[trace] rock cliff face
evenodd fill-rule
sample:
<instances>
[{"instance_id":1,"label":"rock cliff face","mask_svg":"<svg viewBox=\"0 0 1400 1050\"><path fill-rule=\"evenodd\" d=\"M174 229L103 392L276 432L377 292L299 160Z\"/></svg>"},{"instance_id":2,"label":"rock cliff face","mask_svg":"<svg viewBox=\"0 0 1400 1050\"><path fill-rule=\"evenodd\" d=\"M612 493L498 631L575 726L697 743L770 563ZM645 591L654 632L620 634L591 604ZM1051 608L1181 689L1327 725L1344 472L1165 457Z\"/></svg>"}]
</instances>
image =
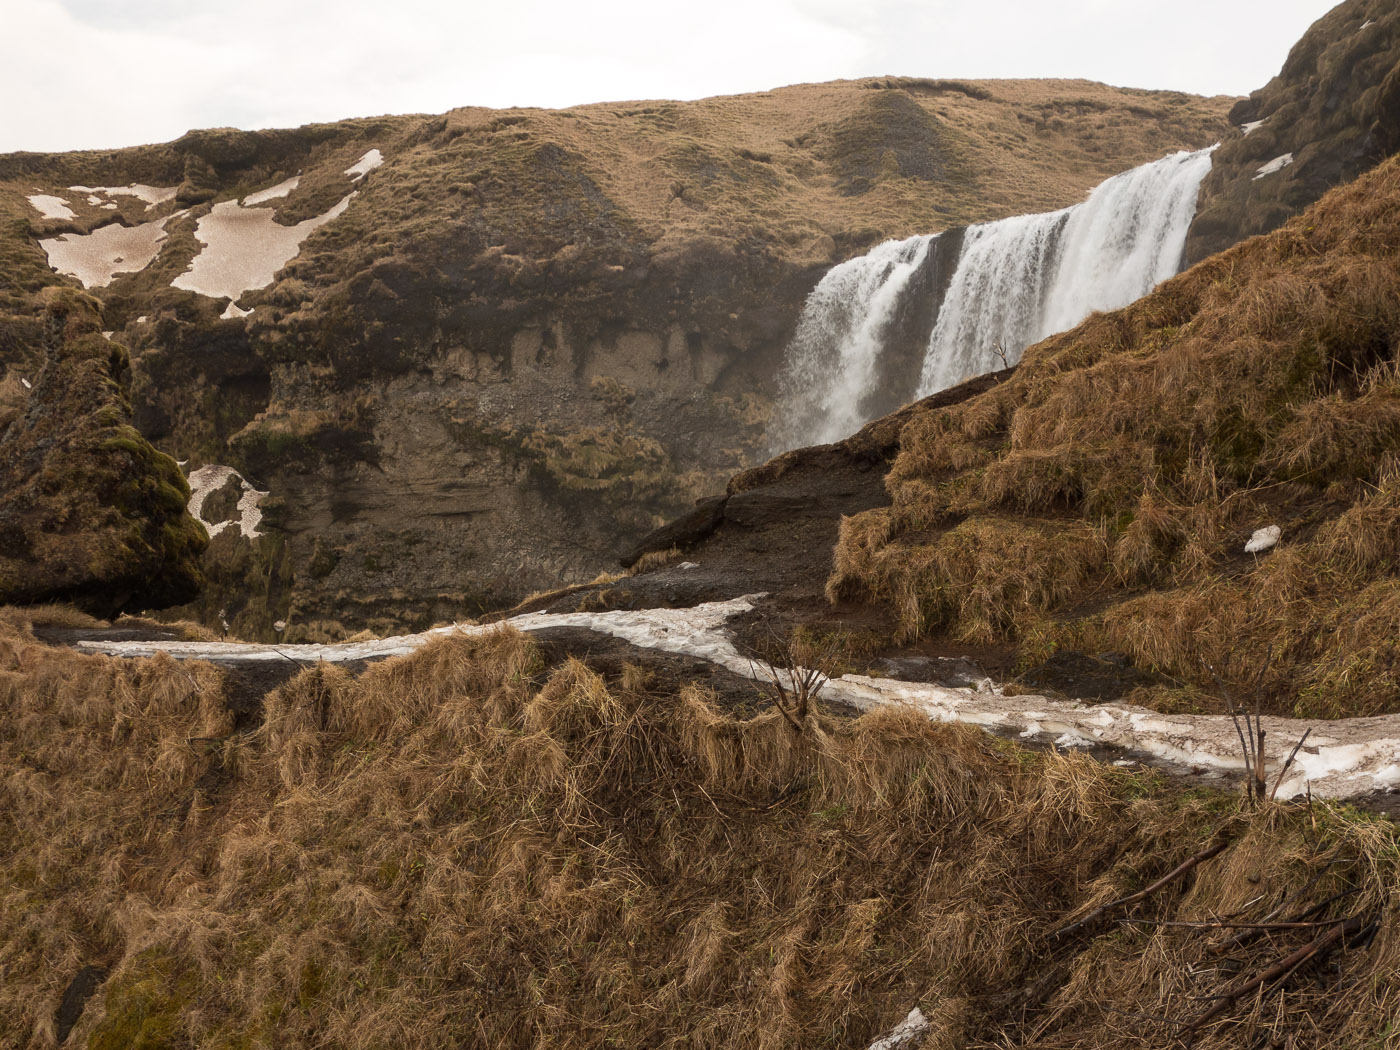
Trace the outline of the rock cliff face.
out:
<instances>
[{"instance_id":1,"label":"rock cliff face","mask_svg":"<svg viewBox=\"0 0 1400 1050\"><path fill-rule=\"evenodd\" d=\"M1213 168L1202 187L1197 216L1186 245L1187 263L1195 263L1250 236L1270 232L1320 198L1329 189L1349 181L1400 148L1400 10L1390 0L1346 0L1313 25L1291 51L1278 76L1232 108L1229 120L1234 127L1215 155Z\"/></svg>"},{"instance_id":2,"label":"rock cliff face","mask_svg":"<svg viewBox=\"0 0 1400 1050\"><path fill-rule=\"evenodd\" d=\"M230 465L266 496L258 535L227 528L214 537L204 563L210 586L191 612L211 621L223 610L241 634L269 636L274 621L287 620L286 637L317 638L364 625L381 631L469 613L608 568L633 540L749 463L764 443L781 356L805 296L828 266L886 238L1069 204L1105 177L1171 150L1214 142L1230 100L1112 89L1087 82L876 81L805 86L738 98L519 111L457 110L441 117L368 120L279 132L206 131L161 146L113 152L0 158L0 291L10 312L30 316L36 289L77 276L104 300L107 322L132 349L133 398L139 430L190 466ZM207 525L235 515L233 494L201 504ZM11 373L24 366L18 354L0 349ZM291 239L292 251L281 258L269 246Z\"/></svg>"},{"instance_id":3,"label":"rock cliff face","mask_svg":"<svg viewBox=\"0 0 1400 1050\"><path fill-rule=\"evenodd\" d=\"M65 600L100 615L189 601L202 583L198 561L207 541L204 532L186 512L189 489L175 462L155 450L133 427L124 384L128 366L127 350L101 335L99 305L90 297L61 288L44 295L45 314L30 324L7 324L4 334L42 360L33 380L19 380L22 400L0 432L0 604Z\"/></svg>"}]
</instances>

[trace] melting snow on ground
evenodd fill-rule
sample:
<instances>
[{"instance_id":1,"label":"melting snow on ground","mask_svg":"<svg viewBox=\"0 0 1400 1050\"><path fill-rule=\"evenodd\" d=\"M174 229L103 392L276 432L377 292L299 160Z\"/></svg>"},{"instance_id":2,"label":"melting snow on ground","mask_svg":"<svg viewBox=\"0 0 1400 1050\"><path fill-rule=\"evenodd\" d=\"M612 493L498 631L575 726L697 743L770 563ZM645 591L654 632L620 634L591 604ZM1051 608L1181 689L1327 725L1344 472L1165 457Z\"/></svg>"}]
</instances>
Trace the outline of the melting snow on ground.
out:
<instances>
[{"instance_id":1,"label":"melting snow on ground","mask_svg":"<svg viewBox=\"0 0 1400 1050\"><path fill-rule=\"evenodd\" d=\"M1240 126L1242 133L1246 136L1264 124L1265 120L1262 119L1245 123Z\"/></svg>"},{"instance_id":2,"label":"melting snow on ground","mask_svg":"<svg viewBox=\"0 0 1400 1050\"><path fill-rule=\"evenodd\" d=\"M237 200L219 203L199 221L194 235L205 246L192 261L188 269L172 281L172 286L197 292L211 297L236 299L246 291L265 287L271 284L277 271L297 255L304 240L316 229L342 214L354 196L351 192L325 213L292 226L282 226L274 221L274 209L264 207L242 207Z\"/></svg>"},{"instance_id":3,"label":"melting snow on ground","mask_svg":"<svg viewBox=\"0 0 1400 1050\"><path fill-rule=\"evenodd\" d=\"M1293 163L1294 159L1294 153L1290 152L1277 157L1258 168L1256 174L1252 179L1256 180L1279 171Z\"/></svg>"},{"instance_id":4,"label":"melting snow on ground","mask_svg":"<svg viewBox=\"0 0 1400 1050\"><path fill-rule=\"evenodd\" d=\"M379 149L375 148L368 151L353 165L345 170L345 174L350 175L357 181L383 164L384 159Z\"/></svg>"},{"instance_id":5,"label":"melting snow on ground","mask_svg":"<svg viewBox=\"0 0 1400 1050\"><path fill-rule=\"evenodd\" d=\"M146 202L148 212L160 204L173 199L176 195L178 187L158 187L137 183L133 183L127 186L117 187L104 187L70 186L71 191L84 194L114 196L121 195L135 197ZM90 198L88 203L96 203Z\"/></svg>"},{"instance_id":6,"label":"melting snow on ground","mask_svg":"<svg viewBox=\"0 0 1400 1050\"><path fill-rule=\"evenodd\" d=\"M169 220L185 213L181 212L166 218L129 227L116 223L100 227L87 234L68 233L38 241L48 256L49 265L57 272L77 277L86 288L107 287L118 273L129 273L141 270L154 259L167 235L165 227Z\"/></svg>"},{"instance_id":7,"label":"melting snow on ground","mask_svg":"<svg viewBox=\"0 0 1400 1050\"><path fill-rule=\"evenodd\" d=\"M249 207L264 203L271 200L287 197L299 185L300 177L295 176L268 188L245 196L242 201L243 207Z\"/></svg>"},{"instance_id":8,"label":"melting snow on ground","mask_svg":"<svg viewBox=\"0 0 1400 1050\"><path fill-rule=\"evenodd\" d=\"M1269 525L1254 531L1244 548L1245 553L1258 553L1269 549L1277 544L1281 536L1281 528L1276 525Z\"/></svg>"},{"instance_id":9,"label":"melting snow on ground","mask_svg":"<svg viewBox=\"0 0 1400 1050\"><path fill-rule=\"evenodd\" d=\"M203 524L211 538L228 528L236 526L245 538L254 538L258 535L262 514L260 508L261 501L269 492L256 490L235 469L225 466L211 465L200 468L189 475L188 480L191 491L188 507L189 513ZM203 516L204 504L210 495L222 489L230 478L235 478L241 489L241 495L236 508L236 518L212 523Z\"/></svg>"},{"instance_id":10,"label":"melting snow on ground","mask_svg":"<svg viewBox=\"0 0 1400 1050\"><path fill-rule=\"evenodd\" d=\"M75 213L69 208L66 200L58 196L46 194L34 194L27 197L28 202L47 219L56 219L63 220L76 218Z\"/></svg>"},{"instance_id":11,"label":"melting snow on ground","mask_svg":"<svg viewBox=\"0 0 1400 1050\"><path fill-rule=\"evenodd\" d=\"M248 316L253 312L249 309L244 309L239 307L234 301L230 300L226 308L220 316L221 319L236 319Z\"/></svg>"},{"instance_id":12,"label":"melting snow on ground","mask_svg":"<svg viewBox=\"0 0 1400 1050\"><path fill-rule=\"evenodd\" d=\"M1245 767L1234 725L1228 716L1167 715L1128 705L1090 705L1030 695L1005 697L987 682L976 688L956 688L849 674L826 682L822 696L864 711L888 705L913 707L935 721L960 722L1068 746L1106 745L1194 771L1236 775ZM1400 788L1400 714L1319 722L1264 717L1271 769L1276 769L1307 727L1313 731L1279 790L1286 799L1308 790L1321 797L1347 798ZM634 645L703 658L744 677L761 678L765 672L736 650L722 626L731 617L753 609L759 594L689 608L579 613L529 613L504 622L526 632L558 627L578 627L612 635ZM162 651L177 657L233 662L283 660L344 662L408 654L436 636L448 634L480 635L501 625L444 627L418 634L353 643L272 646L238 643L148 642L79 642L80 649L116 655L149 656ZM207 492L218 486L204 482Z\"/></svg>"},{"instance_id":13,"label":"melting snow on ground","mask_svg":"<svg viewBox=\"0 0 1400 1050\"><path fill-rule=\"evenodd\" d=\"M923 1037L930 1025L920 1008L915 1006L904 1020L879 1039L872 1043L868 1050L901 1050L916 1045L916 1041Z\"/></svg>"}]
</instances>

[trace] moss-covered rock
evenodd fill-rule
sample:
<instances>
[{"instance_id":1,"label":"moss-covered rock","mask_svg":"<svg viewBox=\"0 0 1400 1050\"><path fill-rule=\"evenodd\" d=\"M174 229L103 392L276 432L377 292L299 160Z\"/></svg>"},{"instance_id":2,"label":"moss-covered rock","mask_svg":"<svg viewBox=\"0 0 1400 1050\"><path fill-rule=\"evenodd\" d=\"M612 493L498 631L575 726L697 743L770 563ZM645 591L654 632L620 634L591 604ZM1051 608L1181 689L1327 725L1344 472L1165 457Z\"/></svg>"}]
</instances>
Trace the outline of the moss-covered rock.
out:
<instances>
[{"instance_id":1,"label":"moss-covered rock","mask_svg":"<svg viewBox=\"0 0 1400 1050\"><path fill-rule=\"evenodd\" d=\"M1202 185L1197 215L1186 244L1187 262L1195 263L1248 237L1272 231L1322 197L1327 190L1349 181L1400 148L1400 9L1388 0L1346 0L1316 22L1291 50L1278 76L1232 108L1230 120L1235 127L1215 155L1212 172Z\"/></svg>"},{"instance_id":2,"label":"moss-covered rock","mask_svg":"<svg viewBox=\"0 0 1400 1050\"><path fill-rule=\"evenodd\" d=\"M191 599L201 585L199 558L208 540L202 528L185 510L190 490L174 460L154 449L132 425L125 384L128 367L127 351L101 334L101 307L92 297L66 289L50 289L44 296L47 312L43 335L44 361L22 410L0 433L0 602L70 601L95 614L110 615L124 610L167 606Z\"/></svg>"}]
</instances>

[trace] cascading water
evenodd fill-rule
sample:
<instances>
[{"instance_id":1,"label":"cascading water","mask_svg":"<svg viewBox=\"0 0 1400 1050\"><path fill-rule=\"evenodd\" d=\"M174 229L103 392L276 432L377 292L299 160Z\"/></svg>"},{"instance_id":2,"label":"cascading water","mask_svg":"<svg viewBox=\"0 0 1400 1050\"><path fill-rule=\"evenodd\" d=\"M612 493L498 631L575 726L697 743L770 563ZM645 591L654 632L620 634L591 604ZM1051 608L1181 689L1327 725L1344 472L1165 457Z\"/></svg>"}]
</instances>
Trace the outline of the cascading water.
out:
<instances>
[{"instance_id":1,"label":"cascading water","mask_svg":"<svg viewBox=\"0 0 1400 1050\"><path fill-rule=\"evenodd\" d=\"M1210 168L1212 148L1194 153L1181 152L1106 180L1084 202L1055 213L1017 217L968 229L963 255L930 338L917 395L922 397L991 370L1018 361L1025 347L1079 323L1092 312L1126 306L1178 271L1200 184Z\"/></svg>"},{"instance_id":2,"label":"cascading water","mask_svg":"<svg viewBox=\"0 0 1400 1050\"><path fill-rule=\"evenodd\" d=\"M770 436L780 444L826 442L845 436L870 418L862 407L879 378L877 366L886 331L910 281L923 264L936 235L885 242L866 254L833 267L808 297L787 356L788 364L781 379L782 410Z\"/></svg>"},{"instance_id":3,"label":"cascading water","mask_svg":"<svg viewBox=\"0 0 1400 1050\"><path fill-rule=\"evenodd\" d=\"M886 338L892 318L908 307L906 292L931 295L915 277L932 259L929 236L883 244L864 257L833 267L807 300L780 382L780 423L771 430L776 448L828 441L847 435L868 419L873 401L903 403L1017 361L1027 346L1073 326L1094 311L1126 306L1178 271L1199 188L1211 165L1211 149L1178 153L1106 180L1082 203L1056 212L1015 217L966 229L951 278L939 286L916 383L896 391L881 391L891 370L897 372Z\"/></svg>"}]
</instances>

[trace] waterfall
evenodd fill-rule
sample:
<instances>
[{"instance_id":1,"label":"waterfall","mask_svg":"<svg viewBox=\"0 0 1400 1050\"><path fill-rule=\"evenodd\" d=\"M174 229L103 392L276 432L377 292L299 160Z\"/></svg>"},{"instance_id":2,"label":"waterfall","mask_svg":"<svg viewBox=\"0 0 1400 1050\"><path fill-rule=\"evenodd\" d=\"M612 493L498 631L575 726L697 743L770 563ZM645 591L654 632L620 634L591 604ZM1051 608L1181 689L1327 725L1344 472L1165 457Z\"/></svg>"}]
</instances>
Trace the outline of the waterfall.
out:
<instances>
[{"instance_id":1,"label":"waterfall","mask_svg":"<svg viewBox=\"0 0 1400 1050\"><path fill-rule=\"evenodd\" d=\"M1082 203L1055 212L1014 217L965 229L952 271L942 279L918 280L936 257L935 236L888 242L829 271L807 300L780 379L779 422L770 431L776 448L830 441L849 434L874 415L874 406L907 402L1019 360L1026 346L1074 326L1094 311L1126 306L1178 271L1199 188L1211 165L1211 149L1177 153L1105 180ZM892 319L915 310L918 295L929 313L916 380L906 379L908 348L891 344Z\"/></svg>"},{"instance_id":2,"label":"waterfall","mask_svg":"<svg viewBox=\"0 0 1400 1050\"><path fill-rule=\"evenodd\" d=\"M872 417L863 408L879 379L878 365L887 330L911 280L923 264L936 235L884 242L868 253L831 268L808 297L787 355L787 365L780 379L780 412L771 436L786 448L795 443L820 443L841 439Z\"/></svg>"}]
</instances>

